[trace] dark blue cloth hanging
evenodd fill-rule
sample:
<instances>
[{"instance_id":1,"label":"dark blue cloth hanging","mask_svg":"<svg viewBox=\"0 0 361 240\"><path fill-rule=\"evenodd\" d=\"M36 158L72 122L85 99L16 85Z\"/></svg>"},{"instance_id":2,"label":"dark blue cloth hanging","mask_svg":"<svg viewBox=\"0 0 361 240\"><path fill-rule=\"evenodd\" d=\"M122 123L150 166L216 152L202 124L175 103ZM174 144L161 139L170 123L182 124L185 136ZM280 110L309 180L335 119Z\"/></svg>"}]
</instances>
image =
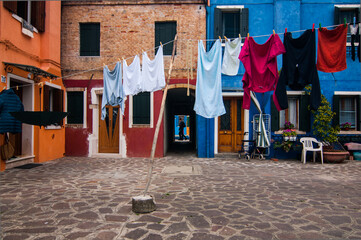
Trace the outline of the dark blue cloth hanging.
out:
<instances>
[{"instance_id":1,"label":"dark blue cloth hanging","mask_svg":"<svg viewBox=\"0 0 361 240\"><path fill-rule=\"evenodd\" d=\"M6 132L15 133L19 133L22 131L21 122L15 119L10 113L11 112L22 112L24 111L24 107L20 99L11 88L6 90L3 90L0 94L0 133L8 133Z\"/></svg>"}]
</instances>

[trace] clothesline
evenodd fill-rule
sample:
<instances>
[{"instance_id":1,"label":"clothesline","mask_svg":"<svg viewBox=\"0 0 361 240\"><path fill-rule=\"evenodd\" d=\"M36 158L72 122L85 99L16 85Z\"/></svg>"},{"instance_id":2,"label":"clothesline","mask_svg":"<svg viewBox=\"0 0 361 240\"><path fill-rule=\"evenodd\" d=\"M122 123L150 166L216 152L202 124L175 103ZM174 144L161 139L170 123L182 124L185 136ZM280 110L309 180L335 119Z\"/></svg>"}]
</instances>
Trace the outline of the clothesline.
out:
<instances>
[{"instance_id":1,"label":"clothesline","mask_svg":"<svg viewBox=\"0 0 361 240\"><path fill-rule=\"evenodd\" d=\"M50 80L50 82L61 79L63 79L82 74L102 69L105 66L100 66L95 68L89 69L75 73L53 79ZM158 49L161 46L157 46L157 47L149 49L145 51L142 51L142 53L134 55L130 57L123 59L124 60L128 60L133 58L138 55L140 55L144 53ZM9 87L12 88L16 88L30 86L36 84L43 84L43 82L39 83L36 83L26 84L19 86ZM270 33L272 34L262 35L252 36L252 38L254 38L265 37L270 36L274 33ZM178 41L198 41L201 39L178 39ZM304 30L300 30L290 31L290 33L304 32L310 29L306 29ZM341 25L342 24L336 24L338 25L333 25L322 27L323 28L329 28ZM164 46L170 44L174 42L174 39L163 44L162 45ZM209 41L215 41L219 39L204 39L206 40L201 40L206 42ZM115 64L120 61L118 60L118 61L107 64L108 65ZM277 33L275 34L281 35L286 33L283 32L281 33ZM247 38L247 36L245 37L241 37L241 39L243 39ZM315 30L320 28L314 28ZM236 39L234 38L228 38L231 39ZM349 24L351 23L346 23ZM10 88L5 88L8 89Z\"/></svg>"},{"instance_id":2,"label":"clothesline","mask_svg":"<svg viewBox=\"0 0 361 240\"><path fill-rule=\"evenodd\" d=\"M273 33L269 34L263 35L251 36L250 37L254 38L267 37L272 35ZM309 30L310 28L308 29L302 30L288 31L291 33L303 32ZM333 25L322 27L321 28L329 28L345 24L343 23L341 24ZM209 39L201 40L206 42L209 41L215 41L219 39L219 38L215 39ZM200 41L197 39L188 39L186 40L193 41ZM275 33L279 35L284 35L285 33L283 32L281 33ZM242 37L241 35L241 39L246 39L247 37L248 36ZM230 39L237 39L235 38L227 38ZM315 28L314 28L316 30L320 28ZM349 24L351 23L346 23Z\"/></svg>"}]
</instances>

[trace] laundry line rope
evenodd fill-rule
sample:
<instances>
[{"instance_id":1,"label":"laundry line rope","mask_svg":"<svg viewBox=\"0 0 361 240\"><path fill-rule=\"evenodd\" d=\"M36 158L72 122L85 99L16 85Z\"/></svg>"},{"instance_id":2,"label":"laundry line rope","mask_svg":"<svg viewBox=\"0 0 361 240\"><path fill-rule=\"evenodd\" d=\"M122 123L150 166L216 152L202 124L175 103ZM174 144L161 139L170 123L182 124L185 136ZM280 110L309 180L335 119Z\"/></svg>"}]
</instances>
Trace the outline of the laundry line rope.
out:
<instances>
[{"instance_id":1,"label":"laundry line rope","mask_svg":"<svg viewBox=\"0 0 361 240\"><path fill-rule=\"evenodd\" d=\"M100 66L95 68L89 69L64 76L55 78L56 79L51 79L50 82L61 79L63 79L82 74L98 70L100 70L104 67L105 63L103 66ZM219 38L217 39L204 39L206 40L198 39L178 39L178 41L199 41L201 40L206 42L219 40ZM133 59L134 57L142 54L151 51L158 49L161 45L159 45L159 46L147 50L140 53L124 59L125 60ZM40 83L36 83L26 84L19 86L9 87L12 88L16 88L29 86L37 84L39 85L44 83L42 82ZM252 36L252 38L256 38L265 37L273 35L273 33L270 33L272 34L262 35ZM291 33L303 32L309 30L310 28L308 29L302 30L288 31ZM344 23L341 24L333 25L322 27L321 28L329 28L338 26L344 24ZM163 46L173 43L175 41L173 40L170 41L163 44L162 45ZM108 65L115 64L120 61L119 60L114 62L108 64ZM284 35L285 33L283 32L281 33L275 33L279 35ZM248 37L242 37L241 35L241 39L245 39ZM231 39L237 39L235 38L228 38ZM315 30L320 28L313 28L315 29ZM351 23L346 23L349 24Z\"/></svg>"}]
</instances>

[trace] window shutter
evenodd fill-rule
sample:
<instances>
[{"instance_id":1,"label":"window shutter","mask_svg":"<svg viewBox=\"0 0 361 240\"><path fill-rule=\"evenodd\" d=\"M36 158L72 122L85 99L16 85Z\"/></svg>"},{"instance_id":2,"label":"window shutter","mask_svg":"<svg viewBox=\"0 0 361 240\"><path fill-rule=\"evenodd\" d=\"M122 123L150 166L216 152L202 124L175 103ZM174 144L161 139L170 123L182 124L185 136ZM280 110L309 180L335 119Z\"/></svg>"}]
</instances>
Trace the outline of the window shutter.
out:
<instances>
[{"instance_id":1,"label":"window shutter","mask_svg":"<svg viewBox=\"0 0 361 240\"><path fill-rule=\"evenodd\" d=\"M44 32L45 30L45 5L46 1L32 1L31 4L31 24L40 32Z\"/></svg>"},{"instance_id":2,"label":"window shutter","mask_svg":"<svg viewBox=\"0 0 361 240\"><path fill-rule=\"evenodd\" d=\"M150 93L148 92L142 92L144 93L140 93L137 95L133 96L133 124L150 124Z\"/></svg>"},{"instance_id":3,"label":"window shutter","mask_svg":"<svg viewBox=\"0 0 361 240\"><path fill-rule=\"evenodd\" d=\"M241 37L246 37L249 32L249 9L247 8L242 8L244 9L240 9L240 22L241 20L240 27L240 31Z\"/></svg>"},{"instance_id":4,"label":"window shutter","mask_svg":"<svg viewBox=\"0 0 361 240\"><path fill-rule=\"evenodd\" d=\"M100 56L100 23L80 23L80 56Z\"/></svg>"},{"instance_id":5,"label":"window shutter","mask_svg":"<svg viewBox=\"0 0 361 240\"><path fill-rule=\"evenodd\" d=\"M11 12L16 14L17 12L17 1L3 1L3 6Z\"/></svg>"},{"instance_id":6,"label":"window shutter","mask_svg":"<svg viewBox=\"0 0 361 240\"><path fill-rule=\"evenodd\" d=\"M340 8L336 7L335 6L334 15L334 24L336 25L340 24L340 18L339 20L340 16Z\"/></svg>"},{"instance_id":7,"label":"window shutter","mask_svg":"<svg viewBox=\"0 0 361 240\"><path fill-rule=\"evenodd\" d=\"M271 131L278 131L280 129L279 126L279 113L275 105L272 96L271 98Z\"/></svg>"},{"instance_id":8,"label":"window shutter","mask_svg":"<svg viewBox=\"0 0 361 240\"><path fill-rule=\"evenodd\" d=\"M157 48L160 44L161 41L163 44L171 41L174 40L177 30L177 23L173 21L169 22L156 22L155 25L155 47ZM164 55L172 55L173 46L173 42L169 44L163 46L163 51Z\"/></svg>"},{"instance_id":9,"label":"window shutter","mask_svg":"<svg viewBox=\"0 0 361 240\"><path fill-rule=\"evenodd\" d=\"M356 103L357 101L356 106L356 112L357 116L356 118L357 130L360 131L361 131L361 95L358 95L356 101L357 99Z\"/></svg>"},{"instance_id":10,"label":"window shutter","mask_svg":"<svg viewBox=\"0 0 361 240\"><path fill-rule=\"evenodd\" d=\"M335 126L340 124L339 119L339 114L340 110L339 108L340 102L339 104L340 100L340 96L336 95L334 95L333 98L333 112L337 113L336 114L333 119L333 125Z\"/></svg>"},{"instance_id":11,"label":"window shutter","mask_svg":"<svg viewBox=\"0 0 361 240\"><path fill-rule=\"evenodd\" d=\"M84 97L83 92L81 92L75 91L77 92L70 91L72 92L67 92L67 112L68 110L69 114L67 117L67 123L70 124L83 124L83 117Z\"/></svg>"},{"instance_id":12,"label":"window shutter","mask_svg":"<svg viewBox=\"0 0 361 240\"><path fill-rule=\"evenodd\" d=\"M50 92L49 94L50 89L49 86L45 85L44 84L43 91L43 111L50 111L50 101L49 96L50 98Z\"/></svg>"},{"instance_id":13,"label":"window shutter","mask_svg":"<svg viewBox=\"0 0 361 240\"><path fill-rule=\"evenodd\" d=\"M222 20L222 13L221 9L215 8L214 11L214 39L218 39L219 37L219 36L223 37Z\"/></svg>"},{"instance_id":14,"label":"window shutter","mask_svg":"<svg viewBox=\"0 0 361 240\"><path fill-rule=\"evenodd\" d=\"M311 130L311 116L310 111L308 108L308 107L310 104L310 96L308 95L302 95L300 98L299 120L299 130L301 131L310 132Z\"/></svg>"}]
</instances>

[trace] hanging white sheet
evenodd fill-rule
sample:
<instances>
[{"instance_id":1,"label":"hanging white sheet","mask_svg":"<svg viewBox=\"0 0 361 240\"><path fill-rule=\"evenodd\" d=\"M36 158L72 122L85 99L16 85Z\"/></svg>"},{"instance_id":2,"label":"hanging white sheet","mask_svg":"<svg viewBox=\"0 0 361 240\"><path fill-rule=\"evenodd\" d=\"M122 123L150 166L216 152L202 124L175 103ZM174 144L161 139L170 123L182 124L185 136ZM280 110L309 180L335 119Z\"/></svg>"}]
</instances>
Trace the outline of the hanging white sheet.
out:
<instances>
[{"instance_id":1,"label":"hanging white sheet","mask_svg":"<svg viewBox=\"0 0 361 240\"><path fill-rule=\"evenodd\" d=\"M142 91L145 92L153 92L161 89L165 87L164 61L163 58L163 47L159 45L159 48L155 57L154 60L150 60L146 52L145 51L142 55L142 70L141 74L142 82Z\"/></svg>"},{"instance_id":2,"label":"hanging white sheet","mask_svg":"<svg viewBox=\"0 0 361 240\"><path fill-rule=\"evenodd\" d=\"M124 93L126 96L131 95L135 95L142 91L141 75L140 62L140 58L136 55L132 63L128 66L126 61L124 59L123 62L123 81Z\"/></svg>"},{"instance_id":3,"label":"hanging white sheet","mask_svg":"<svg viewBox=\"0 0 361 240\"><path fill-rule=\"evenodd\" d=\"M223 56L222 73L226 75L233 76L237 75L240 63L240 61L238 57L240 53L242 43L240 38L237 38L231 41L228 39L226 40L225 45L224 55Z\"/></svg>"}]
</instances>

